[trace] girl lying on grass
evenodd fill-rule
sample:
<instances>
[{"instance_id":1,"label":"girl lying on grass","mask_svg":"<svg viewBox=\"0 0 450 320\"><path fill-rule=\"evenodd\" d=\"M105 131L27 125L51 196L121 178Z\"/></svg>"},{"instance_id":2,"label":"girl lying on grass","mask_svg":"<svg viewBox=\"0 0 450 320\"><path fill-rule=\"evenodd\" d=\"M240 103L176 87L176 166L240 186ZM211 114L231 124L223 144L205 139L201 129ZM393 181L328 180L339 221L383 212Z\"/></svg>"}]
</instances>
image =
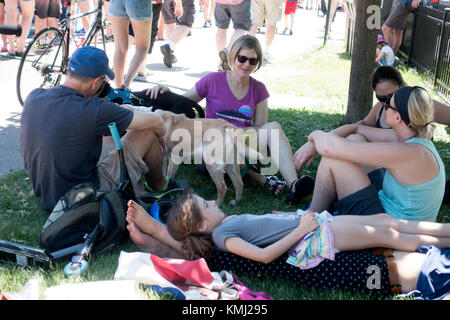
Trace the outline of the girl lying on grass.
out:
<instances>
[{"instance_id":1,"label":"girl lying on grass","mask_svg":"<svg viewBox=\"0 0 450 320\"><path fill-rule=\"evenodd\" d=\"M372 265L378 266L384 275L382 281L383 287L390 288L397 293L415 290L435 292L436 296L445 296L449 289L444 286L449 284L433 281L433 286L424 286L433 275L432 273L443 268L448 273L450 262L450 251L446 249L442 251L432 246L427 248L428 255L421 246L422 253L414 252L421 244L434 245L438 247L450 247L450 224L398 220L387 215L359 216L317 217L311 212L304 213L302 217L295 213L289 214L245 215L227 216L216 206L214 201L206 201L197 195L187 194L170 210L167 227L154 220L141 206L130 200L127 214L128 228L132 240L141 250L169 258L189 259L204 257L211 268L233 270L238 273L265 274L277 276L291 280L300 285L324 289L331 280L330 289L337 286L347 290L362 290L372 294L372 290L366 290L367 266ZM386 260L366 251L342 252L332 261L328 259L322 262L313 256L307 262L307 267L312 267L315 262L317 267L305 270L286 263L287 251L306 244L301 240L308 232L318 229L327 230L330 242L325 243L326 251L334 254L335 249L342 251L384 246L404 251L394 251ZM308 254L313 254L315 241L308 241ZM388 271L387 261L392 258L395 268ZM348 274L348 262L353 266L353 272ZM324 269L331 278L323 279ZM354 260L353 253L364 258ZM395 289L391 278L397 281ZM294 251L302 252L301 247ZM327 280L320 286L321 280Z\"/></svg>"},{"instance_id":2,"label":"girl lying on grass","mask_svg":"<svg viewBox=\"0 0 450 320\"><path fill-rule=\"evenodd\" d=\"M267 263L271 262L287 251L292 251L302 240L307 234L318 229L317 235L325 229L324 233L328 240L324 242L320 241L322 245L331 248L329 257L334 257L334 250L342 251L357 250L376 247L383 247L412 252L422 245L432 245L439 248L450 248L450 224L408 221L396 219L386 214L380 214L368 216L335 216L320 214L308 211L301 215L296 213L255 215L246 214L227 216L215 205L215 201L207 201L194 194L187 194L171 209L168 215L167 228L169 233L174 239L182 242L182 249L192 257L204 257L211 253L215 246L223 251L228 251L251 260ZM314 251L319 247L315 245L315 240L304 244Z\"/></svg>"}]
</instances>

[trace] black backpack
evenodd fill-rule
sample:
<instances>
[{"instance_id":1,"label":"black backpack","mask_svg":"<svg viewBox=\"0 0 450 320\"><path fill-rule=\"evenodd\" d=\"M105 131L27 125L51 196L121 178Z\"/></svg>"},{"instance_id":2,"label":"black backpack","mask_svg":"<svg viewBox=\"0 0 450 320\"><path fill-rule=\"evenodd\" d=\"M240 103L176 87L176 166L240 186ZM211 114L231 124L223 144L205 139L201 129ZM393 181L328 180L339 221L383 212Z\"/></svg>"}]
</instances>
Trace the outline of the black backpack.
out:
<instances>
[{"instance_id":1,"label":"black backpack","mask_svg":"<svg viewBox=\"0 0 450 320\"><path fill-rule=\"evenodd\" d=\"M91 183L83 183L76 186L67 192L58 202L50 215L41 232L39 241L42 246L52 252L67 248L84 242L87 236L98 226L98 231L94 240L92 251L94 255L100 254L118 244L126 233L126 212L123 200L118 192L114 191L106 193L97 191Z\"/></svg>"},{"instance_id":2,"label":"black backpack","mask_svg":"<svg viewBox=\"0 0 450 320\"><path fill-rule=\"evenodd\" d=\"M40 244L50 252L66 249L84 242L88 236L94 238L91 251L94 256L98 255L117 245L128 236L126 217L127 202L119 191L105 192L98 192L91 183L84 183L74 187L65 194L58 202L46 222L40 235ZM159 208L159 218L161 222L166 223L166 213L176 201L178 197L184 193L187 187L183 188L176 188L160 193L146 193L135 200L147 210L156 202Z\"/></svg>"}]
</instances>

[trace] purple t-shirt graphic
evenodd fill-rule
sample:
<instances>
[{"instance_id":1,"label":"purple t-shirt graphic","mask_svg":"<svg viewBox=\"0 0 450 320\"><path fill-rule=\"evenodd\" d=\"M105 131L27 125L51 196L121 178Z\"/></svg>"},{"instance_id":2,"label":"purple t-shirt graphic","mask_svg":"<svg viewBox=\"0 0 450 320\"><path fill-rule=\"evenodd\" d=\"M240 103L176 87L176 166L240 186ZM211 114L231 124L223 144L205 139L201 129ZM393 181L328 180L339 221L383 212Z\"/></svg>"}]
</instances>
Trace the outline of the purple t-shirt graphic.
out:
<instances>
[{"instance_id":1,"label":"purple t-shirt graphic","mask_svg":"<svg viewBox=\"0 0 450 320\"><path fill-rule=\"evenodd\" d=\"M254 116L256 105L268 98L269 94L264 84L254 78L250 77L249 89L247 93L242 99L238 99L234 96L229 87L226 75L228 71L221 71L217 72L212 72L201 78L195 85L197 93L201 98L206 98L206 118L222 118L234 125L238 127L248 127L253 125Z\"/></svg>"}]
</instances>

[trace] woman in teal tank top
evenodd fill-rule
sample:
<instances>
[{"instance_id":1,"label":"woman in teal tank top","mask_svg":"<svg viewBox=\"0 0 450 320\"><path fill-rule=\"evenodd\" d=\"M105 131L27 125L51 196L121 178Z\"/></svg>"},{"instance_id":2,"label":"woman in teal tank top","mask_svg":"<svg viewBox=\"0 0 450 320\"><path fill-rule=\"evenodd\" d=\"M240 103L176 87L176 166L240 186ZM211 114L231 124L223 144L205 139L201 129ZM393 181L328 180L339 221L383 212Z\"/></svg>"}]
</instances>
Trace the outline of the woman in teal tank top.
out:
<instances>
[{"instance_id":1,"label":"woman in teal tank top","mask_svg":"<svg viewBox=\"0 0 450 320\"><path fill-rule=\"evenodd\" d=\"M385 106L386 120L392 129L381 129L352 124L341 127L339 131L331 133L315 131L309 135L308 141L313 143L322 157L317 173L311 208L314 211L330 210L339 211L339 214L372 214L384 212L398 219L435 221L443 198L445 186L445 167L431 140L434 130L432 101L427 91L420 87L411 87L407 86L399 89ZM361 165L373 166L387 168L382 189L378 192L362 169ZM345 140L348 135L356 133L363 135L369 142Z\"/></svg>"}]
</instances>

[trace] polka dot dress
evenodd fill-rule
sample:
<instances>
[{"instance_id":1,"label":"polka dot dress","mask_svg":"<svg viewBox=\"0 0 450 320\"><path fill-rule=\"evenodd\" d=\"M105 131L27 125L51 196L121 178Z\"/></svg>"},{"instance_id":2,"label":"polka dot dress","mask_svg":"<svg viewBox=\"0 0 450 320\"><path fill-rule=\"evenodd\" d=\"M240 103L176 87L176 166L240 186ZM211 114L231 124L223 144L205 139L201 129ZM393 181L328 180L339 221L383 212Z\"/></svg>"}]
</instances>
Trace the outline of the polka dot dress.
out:
<instances>
[{"instance_id":1,"label":"polka dot dress","mask_svg":"<svg viewBox=\"0 0 450 320\"><path fill-rule=\"evenodd\" d=\"M390 287L386 261L382 255L375 255L368 250L341 252L337 254L334 261L326 260L321 263L315 268L304 270L286 263L287 253L268 265L246 259L230 253L222 252L216 250L213 255L205 260L212 271L228 270L236 274L237 276L242 275L254 276L259 275L267 275L283 278L305 287L314 288L319 291L334 288L355 293L364 293L379 298L386 298L392 295Z\"/></svg>"}]
</instances>

